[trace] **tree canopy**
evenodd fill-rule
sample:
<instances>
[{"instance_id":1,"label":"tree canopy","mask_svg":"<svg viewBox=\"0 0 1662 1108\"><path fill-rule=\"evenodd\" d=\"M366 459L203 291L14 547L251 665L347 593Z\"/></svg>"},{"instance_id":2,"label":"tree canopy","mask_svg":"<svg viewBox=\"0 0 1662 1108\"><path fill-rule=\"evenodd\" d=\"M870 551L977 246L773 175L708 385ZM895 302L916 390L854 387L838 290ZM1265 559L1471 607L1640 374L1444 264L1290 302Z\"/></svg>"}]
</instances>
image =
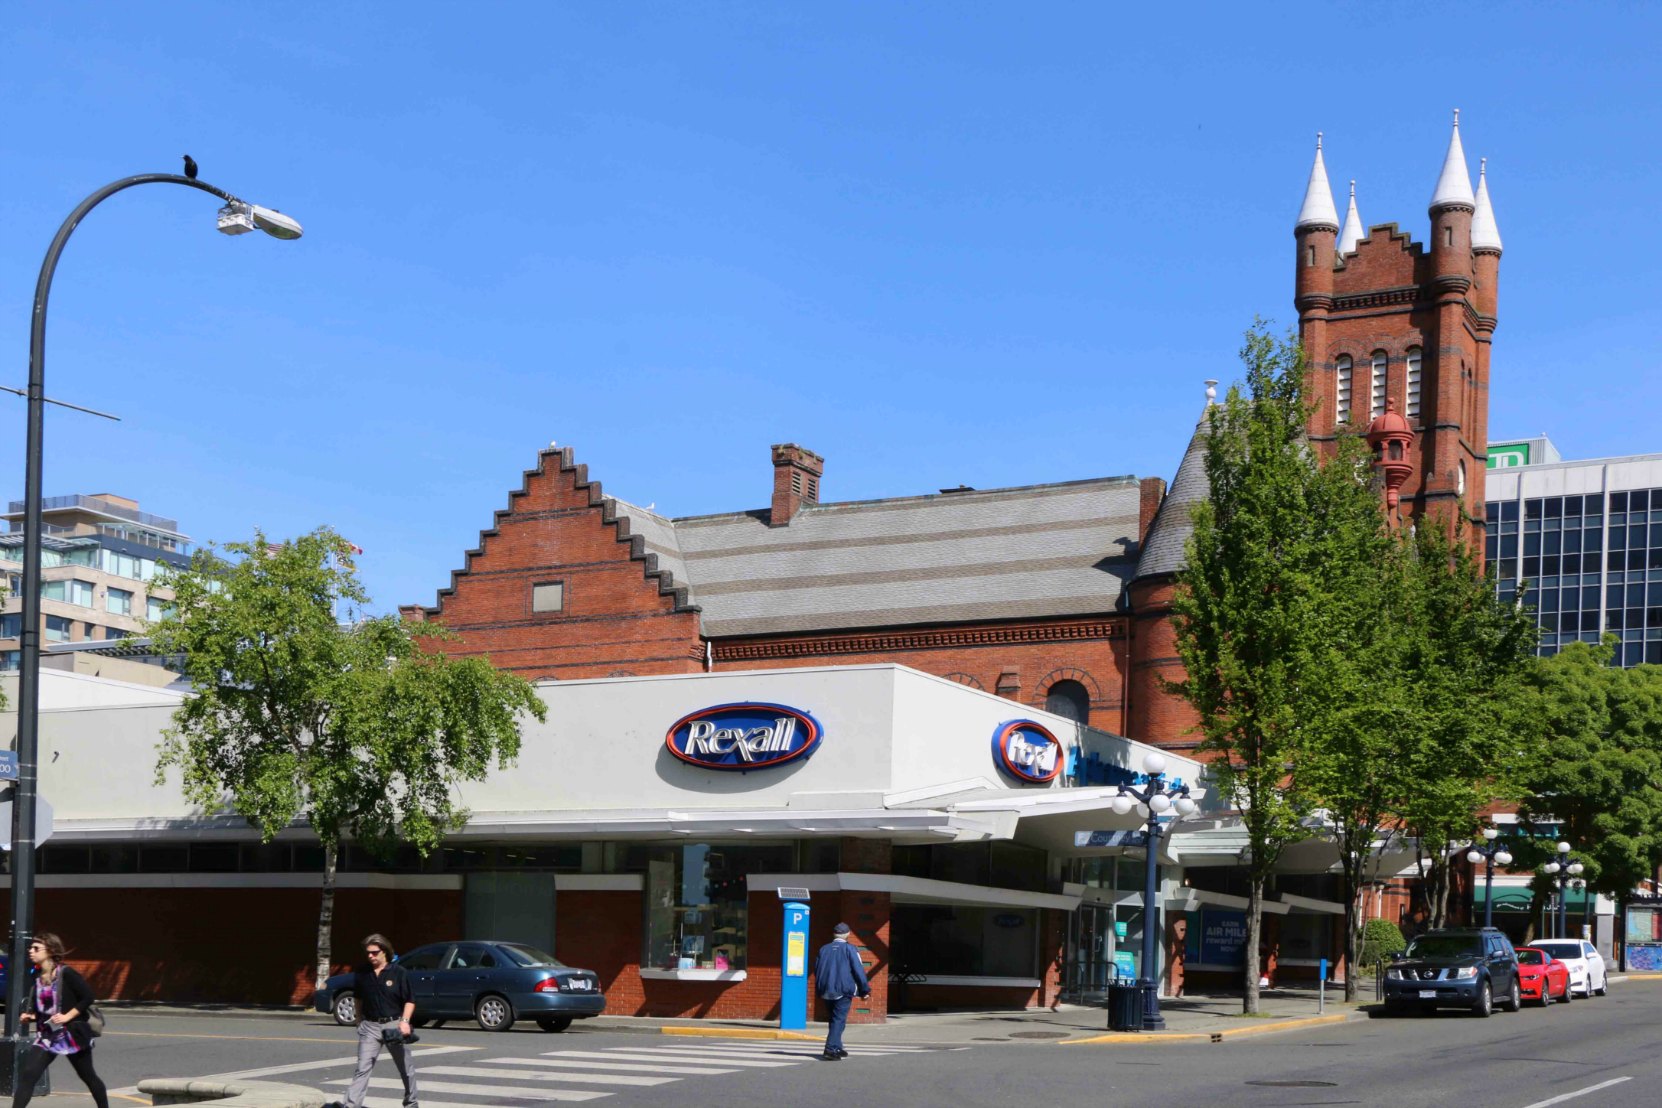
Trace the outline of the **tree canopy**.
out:
<instances>
[{"instance_id":1,"label":"tree canopy","mask_svg":"<svg viewBox=\"0 0 1662 1108\"><path fill-rule=\"evenodd\" d=\"M477 658L453 658L423 648L416 636L442 633L430 625L359 615L368 600L355 574L352 545L327 528L276 544L257 531L251 541L197 552L186 568L163 570L157 583L174 591L173 612L147 629L157 652L177 656L194 690L175 714L159 748L158 779L177 767L187 797L209 814L232 808L268 840L298 821L307 823L325 848L325 894L319 929L318 973L327 976L334 868L338 846L347 836L382 857L404 842L425 854L466 817L454 798L456 783L479 780L518 757L521 721L546 718L546 707L528 683Z\"/></svg>"}]
</instances>

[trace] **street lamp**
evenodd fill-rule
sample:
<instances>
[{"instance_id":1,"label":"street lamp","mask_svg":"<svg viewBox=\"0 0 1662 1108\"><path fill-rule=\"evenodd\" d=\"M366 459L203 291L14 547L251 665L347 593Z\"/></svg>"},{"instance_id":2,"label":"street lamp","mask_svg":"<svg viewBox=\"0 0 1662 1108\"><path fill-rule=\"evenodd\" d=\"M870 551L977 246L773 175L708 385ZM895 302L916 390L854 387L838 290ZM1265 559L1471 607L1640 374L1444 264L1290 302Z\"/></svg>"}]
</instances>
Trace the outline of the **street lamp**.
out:
<instances>
[{"instance_id":1,"label":"street lamp","mask_svg":"<svg viewBox=\"0 0 1662 1108\"><path fill-rule=\"evenodd\" d=\"M303 234L299 223L282 213L249 203L192 176L153 173L133 176L110 183L85 198L63 222L49 246L41 268L33 301L27 405L26 459L20 660L18 683L17 781L15 789L11 861L12 901L11 967L6 996L6 1033L19 1053L26 1045L15 1033L29 983L27 950L32 931L36 869L34 834L36 821L41 599L42 484L45 328L50 287L60 255L75 228L92 209L110 196L135 186L154 183L184 186L212 194L225 202L218 214L218 230L231 235L258 229L278 238L297 239ZM14 1086L19 1057L15 1052L11 1059Z\"/></svg>"},{"instance_id":2,"label":"street lamp","mask_svg":"<svg viewBox=\"0 0 1662 1108\"><path fill-rule=\"evenodd\" d=\"M1474 844L1467 855L1467 861L1474 865L1481 861L1485 863L1485 895L1484 928L1492 927L1492 882L1495 865L1508 866L1514 858L1497 840L1500 831L1492 827L1482 830L1481 835L1488 845L1481 847Z\"/></svg>"},{"instance_id":3,"label":"street lamp","mask_svg":"<svg viewBox=\"0 0 1662 1108\"><path fill-rule=\"evenodd\" d=\"M1566 885L1569 879L1578 876L1585 871L1584 863L1569 857L1572 848L1569 842L1561 840L1556 844L1556 850L1562 861L1552 861L1543 866L1543 870L1552 880L1555 889L1556 905L1549 903L1549 913L1553 918L1552 926L1553 938L1567 938L1567 904Z\"/></svg>"},{"instance_id":4,"label":"street lamp","mask_svg":"<svg viewBox=\"0 0 1662 1108\"><path fill-rule=\"evenodd\" d=\"M1156 943L1160 917L1158 907L1158 846L1161 830L1160 816L1173 811L1182 816L1192 814L1198 805L1189 797L1189 787L1169 781L1165 778L1166 757L1157 751L1150 751L1144 756L1143 765L1147 779L1143 789L1122 785L1110 804L1117 814L1128 815L1134 806L1146 821L1145 830L1146 856L1141 971L1138 983L1144 995L1144 1031L1157 1031L1165 1029L1165 1022L1159 1011L1159 990L1156 966Z\"/></svg>"}]
</instances>

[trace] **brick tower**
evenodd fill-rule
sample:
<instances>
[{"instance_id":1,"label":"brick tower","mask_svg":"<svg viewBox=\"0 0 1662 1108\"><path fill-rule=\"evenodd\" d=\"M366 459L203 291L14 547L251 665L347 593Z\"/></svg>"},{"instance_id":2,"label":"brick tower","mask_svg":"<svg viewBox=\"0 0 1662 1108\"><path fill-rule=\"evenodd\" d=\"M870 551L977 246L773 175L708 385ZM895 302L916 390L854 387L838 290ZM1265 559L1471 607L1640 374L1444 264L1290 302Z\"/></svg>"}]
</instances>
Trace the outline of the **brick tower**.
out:
<instances>
[{"instance_id":1,"label":"brick tower","mask_svg":"<svg viewBox=\"0 0 1662 1108\"><path fill-rule=\"evenodd\" d=\"M1476 194L1472 192L1456 112L1453 132L1429 208L1431 221L1429 250L1392 223L1372 226L1363 235L1352 182L1349 208L1342 232L1329 185L1319 134L1315 160L1295 229L1297 245L1295 292L1300 338L1308 360L1312 440L1330 447L1342 433L1364 433L1393 406L1414 432L1407 449L1410 469L1399 490L1405 514L1467 521L1466 537L1482 555L1490 345L1496 322L1496 291L1501 244L1483 171Z\"/></svg>"}]
</instances>

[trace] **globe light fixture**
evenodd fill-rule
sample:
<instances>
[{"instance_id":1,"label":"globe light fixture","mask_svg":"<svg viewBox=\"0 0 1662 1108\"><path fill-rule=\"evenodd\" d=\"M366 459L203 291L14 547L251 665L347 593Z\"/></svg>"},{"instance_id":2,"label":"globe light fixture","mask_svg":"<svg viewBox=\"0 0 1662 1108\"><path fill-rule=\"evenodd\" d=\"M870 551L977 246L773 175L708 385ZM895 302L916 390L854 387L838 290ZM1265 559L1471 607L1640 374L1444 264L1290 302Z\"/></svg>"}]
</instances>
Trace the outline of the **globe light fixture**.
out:
<instances>
[{"instance_id":1,"label":"globe light fixture","mask_svg":"<svg viewBox=\"0 0 1662 1108\"><path fill-rule=\"evenodd\" d=\"M1110 803L1115 814L1126 815L1134 809L1145 825L1143 835L1146 853L1142 953L1137 985L1143 993L1143 1030L1163 1030L1166 1024L1159 1010L1159 988L1156 939L1162 932L1159 911L1158 876L1158 856L1160 837L1167 832L1162 822L1174 813L1179 817L1191 815L1198 809L1187 784L1166 778L1168 758L1158 751L1148 750L1141 759L1146 778L1142 785L1121 785Z\"/></svg>"},{"instance_id":2,"label":"globe light fixture","mask_svg":"<svg viewBox=\"0 0 1662 1108\"><path fill-rule=\"evenodd\" d=\"M1480 863L1485 864L1484 879L1485 898L1484 913L1484 927L1492 927L1493 921L1492 885L1495 864L1508 865L1512 860L1512 855L1498 843L1499 829L1485 826L1479 834L1485 845L1479 846L1475 842L1466 854L1467 861L1474 866Z\"/></svg>"}]
</instances>

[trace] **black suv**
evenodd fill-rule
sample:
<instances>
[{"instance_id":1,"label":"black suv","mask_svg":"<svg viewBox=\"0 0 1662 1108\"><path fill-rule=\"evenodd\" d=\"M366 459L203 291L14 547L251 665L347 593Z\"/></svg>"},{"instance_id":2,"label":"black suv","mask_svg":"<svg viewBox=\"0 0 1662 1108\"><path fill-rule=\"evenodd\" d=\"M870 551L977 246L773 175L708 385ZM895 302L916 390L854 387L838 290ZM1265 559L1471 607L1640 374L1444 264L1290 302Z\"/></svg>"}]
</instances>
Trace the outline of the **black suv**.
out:
<instances>
[{"instance_id":1,"label":"black suv","mask_svg":"<svg viewBox=\"0 0 1662 1108\"><path fill-rule=\"evenodd\" d=\"M1386 969L1384 1003L1388 1015L1445 1007L1469 1007L1477 1016L1488 1017L1497 1004L1510 1012L1520 1010L1519 968L1516 953L1508 937L1496 928L1436 929L1420 936Z\"/></svg>"}]
</instances>

